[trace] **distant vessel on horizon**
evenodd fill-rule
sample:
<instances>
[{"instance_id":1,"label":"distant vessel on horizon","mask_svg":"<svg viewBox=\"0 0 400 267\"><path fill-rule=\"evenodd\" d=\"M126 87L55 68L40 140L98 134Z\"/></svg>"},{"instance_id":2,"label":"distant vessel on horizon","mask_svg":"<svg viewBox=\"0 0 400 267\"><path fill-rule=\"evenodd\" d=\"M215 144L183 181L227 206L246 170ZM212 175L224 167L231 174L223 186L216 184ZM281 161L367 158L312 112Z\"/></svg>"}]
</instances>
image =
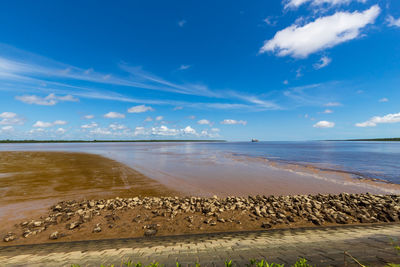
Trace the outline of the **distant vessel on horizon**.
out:
<instances>
[{"instance_id":1,"label":"distant vessel on horizon","mask_svg":"<svg viewBox=\"0 0 400 267\"><path fill-rule=\"evenodd\" d=\"M258 139L254 139L254 138L250 141L253 142L259 142L259 140Z\"/></svg>"}]
</instances>

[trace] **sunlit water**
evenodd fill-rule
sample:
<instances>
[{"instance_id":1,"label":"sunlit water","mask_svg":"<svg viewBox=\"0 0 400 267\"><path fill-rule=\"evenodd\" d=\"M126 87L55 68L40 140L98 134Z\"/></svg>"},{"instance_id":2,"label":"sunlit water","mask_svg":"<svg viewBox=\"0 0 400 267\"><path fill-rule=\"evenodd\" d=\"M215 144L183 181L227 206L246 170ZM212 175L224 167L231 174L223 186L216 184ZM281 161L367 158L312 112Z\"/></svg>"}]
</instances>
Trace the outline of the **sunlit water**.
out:
<instances>
[{"instance_id":1,"label":"sunlit water","mask_svg":"<svg viewBox=\"0 0 400 267\"><path fill-rule=\"evenodd\" d=\"M324 192L339 191L349 184L344 180L335 180L335 172L361 178L372 178L381 179L394 183L400 184L400 143L392 142L260 142L256 143L246 142L226 142L224 143L76 143L54 144L0 144L0 150L68 151L94 153L108 157L124 163L161 182L180 187L190 193L208 194L217 193L225 194L236 193L241 194L265 192L285 193L285 190L296 193L308 192L303 185L312 186L316 189L309 192L320 191ZM305 172L296 168L290 168L290 166L312 166L319 170L330 170L326 172ZM334 182L334 186L323 186L327 181ZM302 182L292 188L293 181ZM368 187L356 191L370 191Z\"/></svg>"}]
</instances>

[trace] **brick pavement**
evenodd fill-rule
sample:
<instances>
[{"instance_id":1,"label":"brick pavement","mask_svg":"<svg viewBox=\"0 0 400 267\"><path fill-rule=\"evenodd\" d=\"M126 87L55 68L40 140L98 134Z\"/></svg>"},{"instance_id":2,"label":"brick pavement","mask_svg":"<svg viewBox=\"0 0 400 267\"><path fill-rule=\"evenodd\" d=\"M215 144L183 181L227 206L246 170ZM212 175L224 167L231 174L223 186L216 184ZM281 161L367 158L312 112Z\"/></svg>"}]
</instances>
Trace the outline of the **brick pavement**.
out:
<instances>
[{"instance_id":1,"label":"brick pavement","mask_svg":"<svg viewBox=\"0 0 400 267\"><path fill-rule=\"evenodd\" d=\"M184 266L198 262L203 266L224 266L225 259L232 259L235 266L244 266L249 263L249 259L266 259L270 262L284 263L288 267L300 257L304 257L312 264L318 266L344 266L344 251L346 251L368 266L383 266L389 262L400 262L400 257L389 242L391 238L400 240L400 224L389 224L385 225L351 226L269 230L262 231L175 236L144 238L120 239L34 245L0 247L0 266L41 266L69 266L74 263L82 266L101 266L99 264L121 266L121 260L131 260L147 264L153 261L157 261L167 266L176 266L174 262L179 261ZM359 266L352 262L347 256L347 266Z\"/></svg>"}]
</instances>

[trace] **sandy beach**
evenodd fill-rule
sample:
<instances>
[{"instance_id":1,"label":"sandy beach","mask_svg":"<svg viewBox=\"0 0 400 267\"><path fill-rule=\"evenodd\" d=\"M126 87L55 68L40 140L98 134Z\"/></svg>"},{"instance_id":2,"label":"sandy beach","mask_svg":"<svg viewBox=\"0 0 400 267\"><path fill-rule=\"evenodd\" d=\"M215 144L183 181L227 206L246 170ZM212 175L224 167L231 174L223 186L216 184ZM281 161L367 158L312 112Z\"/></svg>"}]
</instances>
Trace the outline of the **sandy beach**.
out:
<instances>
[{"instance_id":1,"label":"sandy beach","mask_svg":"<svg viewBox=\"0 0 400 267\"><path fill-rule=\"evenodd\" d=\"M273 218L258 216L251 205L246 209L217 208L220 212L210 214L194 209L189 213L182 208L171 210L172 206L178 206L194 197L202 204L226 197L224 193L211 198L205 198L214 191L196 195L184 191L182 185L152 179L121 163L95 154L64 152L37 152L15 151L11 152L0 152L0 188L1 192L0 207L0 234L6 238L8 233L13 233L17 239L12 240L13 244L28 244L48 242L70 241L144 236L148 227L156 229L158 235L175 235L193 233L255 230L266 228L290 228L308 226L368 223L387 223L399 219L376 218L370 214L367 220L351 215L345 222L321 218L321 223L300 214L290 215L293 209L289 209L287 214L282 213L275 223ZM265 195L333 194L344 192L353 193L361 193L372 183L377 188L395 188L399 185L379 183L368 181L365 188L351 186L354 181L349 184L340 184L321 179L309 177L296 181L287 176L280 179L257 180L252 177L253 185L247 185L240 191L243 180L235 179L236 175L232 174L232 180L225 189L223 181L215 181L211 186L231 191L233 195L245 195L249 189L259 184L270 185ZM153 201L160 201L160 197L166 197L172 203L170 208L160 209L163 204L154 204ZM119 208L109 203L125 203ZM246 164L252 164L263 159L254 159ZM50 239L50 235L57 232L57 238ZM316 169L309 169L310 173L318 174ZM279 213L277 208L271 214ZM248 175L253 175L248 168ZM8 245L7 241L0 245ZM342 179L352 179L347 176ZM126 204L133 202L134 206ZM239 162L244 160L236 158Z\"/></svg>"}]
</instances>

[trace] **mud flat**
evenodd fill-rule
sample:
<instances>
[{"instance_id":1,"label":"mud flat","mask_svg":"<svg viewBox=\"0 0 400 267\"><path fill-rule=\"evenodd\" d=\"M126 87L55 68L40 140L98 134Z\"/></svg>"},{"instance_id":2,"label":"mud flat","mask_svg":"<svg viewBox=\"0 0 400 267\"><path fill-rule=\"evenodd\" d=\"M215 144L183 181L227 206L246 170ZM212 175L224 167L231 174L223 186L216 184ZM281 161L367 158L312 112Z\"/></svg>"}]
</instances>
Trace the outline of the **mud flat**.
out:
<instances>
[{"instance_id":1,"label":"mud flat","mask_svg":"<svg viewBox=\"0 0 400 267\"><path fill-rule=\"evenodd\" d=\"M7 151L0 153L0 232L6 226L22 219L42 214L49 206L62 200L79 200L95 198L106 198L136 196L168 196L178 194L172 190L134 170L116 161L94 154L59 152L43 152Z\"/></svg>"}]
</instances>

